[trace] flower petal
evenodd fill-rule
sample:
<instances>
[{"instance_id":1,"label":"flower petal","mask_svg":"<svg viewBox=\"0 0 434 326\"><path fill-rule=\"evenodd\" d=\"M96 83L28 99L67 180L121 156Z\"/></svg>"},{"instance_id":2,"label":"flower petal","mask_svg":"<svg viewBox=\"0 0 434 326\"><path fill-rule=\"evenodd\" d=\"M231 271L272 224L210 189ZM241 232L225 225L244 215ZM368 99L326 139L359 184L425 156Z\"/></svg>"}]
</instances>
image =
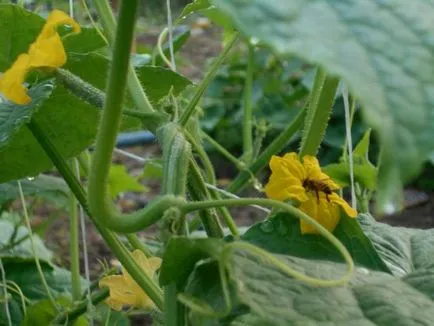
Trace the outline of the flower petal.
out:
<instances>
[{"instance_id":1,"label":"flower petal","mask_svg":"<svg viewBox=\"0 0 434 326\"><path fill-rule=\"evenodd\" d=\"M110 296L108 300L106 301L113 309L118 310L122 309L122 305L136 306L140 304L140 294L134 286L126 279L124 275L116 275L112 276L108 276L103 278L98 282L100 287L109 287Z\"/></svg>"},{"instance_id":2,"label":"flower petal","mask_svg":"<svg viewBox=\"0 0 434 326\"><path fill-rule=\"evenodd\" d=\"M340 197L335 193L333 193L333 194L329 196L330 201L331 201L336 204L342 208L346 215L352 218L358 217L357 216L358 214L356 210L351 207L344 199Z\"/></svg>"},{"instance_id":3,"label":"flower petal","mask_svg":"<svg viewBox=\"0 0 434 326\"><path fill-rule=\"evenodd\" d=\"M57 68L62 66L66 63L67 57L60 37L56 32L56 34L48 38L38 40L30 46L29 53L31 60L30 64L32 68L38 68L42 67Z\"/></svg>"},{"instance_id":4,"label":"flower petal","mask_svg":"<svg viewBox=\"0 0 434 326\"><path fill-rule=\"evenodd\" d=\"M316 157L314 156L309 155L305 155L302 160L303 160L303 164L305 171L306 169L307 178L314 180L320 180L324 179L323 176L319 163ZM326 179L330 178L327 175Z\"/></svg>"},{"instance_id":5,"label":"flower petal","mask_svg":"<svg viewBox=\"0 0 434 326\"><path fill-rule=\"evenodd\" d=\"M301 163L299 159L298 153L292 152L288 153L283 156L283 164L284 166L288 171L291 175L303 181L306 177L306 173L305 169Z\"/></svg>"},{"instance_id":6,"label":"flower petal","mask_svg":"<svg viewBox=\"0 0 434 326\"><path fill-rule=\"evenodd\" d=\"M162 263L162 259L158 257L152 257L148 259L148 262L150 270L154 273L151 274L153 274L160 268Z\"/></svg>"},{"instance_id":7,"label":"flower petal","mask_svg":"<svg viewBox=\"0 0 434 326\"><path fill-rule=\"evenodd\" d=\"M16 60L13 64L4 74L0 76L0 91L6 98L15 103L23 105L29 103L32 99L27 95L27 91L23 84L27 74L30 68L29 63L30 63L30 59L29 55L25 54L21 54Z\"/></svg>"},{"instance_id":8,"label":"flower petal","mask_svg":"<svg viewBox=\"0 0 434 326\"><path fill-rule=\"evenodd\" d=\"M289 199L293 199L301 202L308 199L305 189L301 186L300 180L290 177L283 177L278 174L272 174L265 188L265 192L268 198L283 201Z\"/></svg>"},{"instance_id":9,"label":"flower petal","mask_svg":"<svg viewBox=\"0 0 434 326\"><path fill-rule=\"evenodd\" d=\"M71 25L73 29L73 32L77 33L81 31L81 29L77 22L72 18L65 13L59 10L53 10L49 15L45 24L37 39L37 40L49 38L57 33L57 27L63 25Z\"/></svg>"},{"instance_id":10,"label":"flower petal","mask_svg":"<svg viewBox=\"0 0 434 326\"><path fill-rule=\"evenodd\" d=\"M326 197L324 193L319 194L319 199L315 196L310 196L309 200L302 203L299 208L301 210L318 222L324 227L331 232L335 229L340 219L340 211L338 205L331 201L329 202ZM313 226L306 222L301 219L300 224L301 234L319 234L318 230Z\"/></svg>"}]
</instances>

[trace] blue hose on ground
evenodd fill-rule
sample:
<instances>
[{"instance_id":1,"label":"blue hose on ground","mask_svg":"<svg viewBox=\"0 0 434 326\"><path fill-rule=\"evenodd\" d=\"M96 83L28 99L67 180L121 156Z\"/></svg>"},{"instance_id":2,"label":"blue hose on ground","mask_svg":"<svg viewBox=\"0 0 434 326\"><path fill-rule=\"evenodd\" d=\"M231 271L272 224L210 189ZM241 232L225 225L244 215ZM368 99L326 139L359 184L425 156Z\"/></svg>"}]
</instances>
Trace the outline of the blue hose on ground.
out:
<instances>
[{"instance_id":1,"label":"blue hose on ground","mask_svg":"<svg viewBox=\"0 0 434 326\"><path fill-rule=\"evenodd\" d=\"M121 133L117 138L116 146L119 147L129 147L141 145L151 144L151 143L155 142L155 138L154 134L148 131L139 131L135 132Z\"/></svg>"}]
</instances>

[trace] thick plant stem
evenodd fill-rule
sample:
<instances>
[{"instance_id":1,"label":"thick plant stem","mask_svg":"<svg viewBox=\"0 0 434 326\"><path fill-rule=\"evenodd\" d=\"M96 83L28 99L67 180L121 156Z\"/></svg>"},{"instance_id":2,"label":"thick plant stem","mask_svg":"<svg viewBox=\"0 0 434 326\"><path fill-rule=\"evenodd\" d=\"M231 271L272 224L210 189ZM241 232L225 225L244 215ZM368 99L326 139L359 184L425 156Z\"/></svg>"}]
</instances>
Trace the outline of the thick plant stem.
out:
<instances>
[{"instance_id":1,"label":"thick plant stem","mask_svg":"<svg viewBox=\"0 0 434 326\"><path fill-rule=\"evenodd\" d=\"M189 132L185 130L184 132L187 138L192 145L193 149L196 151L200 158L204 167L208 183L213 184L211 185L216 185L216 180L214 168L211 161L208 156L206 152L202 146ZM239 237L239 233L236 224L229 211L226 207L220 207L219 210L224 219L226 224L230 230L233 236ZM221 199L220 194L214 190L210 190L211 197L216 200Z\"/></svg>"},{"instance_id":2,"label":"thick plant stem","mask_svg":"<svg viewBox=\"0 0 434 326\"><path fill-rule=\"evenodd\" d=\"M72 191L70 191L70 214L69 235L70 263L72 295L72 299L75 301L80 299L81 295L81 278L80 271L79 248L79 223L78 204L76 199ZM73 163L74 165L74 158L71 163L71 169L74 170Z\"/></svg>"},{"instance_id":3,"label":"thick plant stem","mask_svg":"<svg viewBox=\"0 0 434 326\"><path fill-rule=\"evenodd\" d=\"M165 305L165 310L164 308L165 314L165 321L164 326L185 326L185 308L177 299L178 289L177 283L172 283L165 287L165 301L164 299Z\"/></svg>"},{"instance_id":4,"label":"thick plant stem","mask_svg":"<svg viewBox=\"0 0 434 326\"><path fill-rule=\"evenodd\" d=\"M64 69L58 68L55 75L58 82L62 83L71 93L88 103L98 108L103 108L106 100L106 95L104 92L83 80L79 77ZM168 120L168 115L162 112L142 112L135 109L123 108L122 113L124 115L134 117L139 119L143 122L144 128L154 131L159 124Z\"/></svg>"},{"instance_id":5,"label":"thick plant stem","mask_svg":"<svg viewBox=\"0 0 434 326\"><path fill-rule=\"evenodd\" d=\"M290 139L294 136L301 127L305 114L305 110L302 110L297 116L279 136L273 140L273 142L260 154L258 158L243 171L238 174L238 175L227 188L227 192L235 193L239 191L248 183L252 176L259 172L261 169L267 165L272 155L276 154L282 150L286 145Z\"/></svg>"},{"instance_id":6,"label":"thick plant stem","mask_svg":"<svg viewBox=\"0 0 434 326\"><path fill-rule=\"evenodd\" d=\"M218 70L225 60L233 46L236 42L238 38L238 34L234 34L229 41L217 59L215 60L207 74L203 80L197 88L195 93L187 106L181 116L179 122L181 126L185 126L191 117L194 113L197 105L203 94L207 88L209 84L216 74Z\"/></svg>"},{"instance_id":7,"label":"thick plant stem","mask_svg":"<svg viewBox=\"0 0 434 326\"><path fill-rule=\"evenodd\" d=\"M132 233L142 229L154 223L162 217L165 210L169 207L178 207L181 200L174 196L168 195L155 199L143 209L135 213L122 215L116 209L107 193L107 184L113 149L115 145L117 133L120 124L123 98L125 88L129 58L129 49L131 45L137 4L137 0L121 2L119 21L114 48L113 61L109 76L107 91L107 96L96 139L96 144L90 171L88 189L89 209L95 219L104 226L117 232Z\"/></svg>"},{"instance_id":8,"label":"thick plant stem","mask_svg":"<svg viewBox=\"0 0 434 326\"><path fill-rule=\"evenodd\" d=\"M253 134L252 123L253 115L252 117L253 95L252 89L253 87L253 81L254 59L254 47L250 44L248 44L248 50L247 73L245 83L244 95L243 116L243 159L247 164L251 163L253 156Z\"/></svg>"},{"instance_id":9,"label":"thick plant stem","mask_svg":"<svg viewBox=\"0 0 434 326\"><path fill-rule=\"evenodd\" d=\"M204 181L199 168L194 160L191 161L190 167L188 185L188 191L192 199L196 201L205 200L211 199L210 195ZM214 209L205 209L199 211L199 215L206 232L209 237L222 238L224 234L217 215Z\"/></svg>"},{"instance_id":10,"label":"thick plant stem","mask_svg":"<svg viewBox=\"0 0 434 326\"><path fill-rule=\"evenodd\" d=\"M146 94L141 85L137 75L132 65L130 63L128 66L128 74L127 78L128 82L128 89L131 96L136 106L141 112L148 113L153 112L154 110L146 95ZM109 4L109 0L94 0L93 3L98 13L105 33L108 39L111 46L113 47L115 43L116 27L116 23L115 18ZM131 45L127 48L131 50ZM133 0L132 2L137 3Z\"/></svg>"},{"instance_id":11,"label":"thick plant stem","mask_svg":"<svg viewBox=\"0 0 434 326\"><path fill-rule=\"evenodd\" d=\"M313 89L309 99L309 104L307 108L305 123L302 138L300 152L300 157L307 155L317 156L316 155L324 136L332 110L337 88L339 83L339 78L327 76L323 70L319 68L316 75Z\"/></svg>"},{"instance_id":12,"label":"thick plant stem","mask_svg":"<svg viewBox=\"0 0 434 326\"><path fill-rule=\"evenodd\" d=\"M94 218L88 208L88 204L86 200L86 194L80 183L67 163L45 134L42 128L38 125L36 121L32 120L28 125L30 130L64 179L68 186L74 194L80 204L93 222L106 243L123 266L137 283L153 301L159 309L163 310L163 295L161 290L147 274L143 272L134 260L129 252L119 240L114 233L105 228L98 220Z\"/></svg>"}]
</instances>

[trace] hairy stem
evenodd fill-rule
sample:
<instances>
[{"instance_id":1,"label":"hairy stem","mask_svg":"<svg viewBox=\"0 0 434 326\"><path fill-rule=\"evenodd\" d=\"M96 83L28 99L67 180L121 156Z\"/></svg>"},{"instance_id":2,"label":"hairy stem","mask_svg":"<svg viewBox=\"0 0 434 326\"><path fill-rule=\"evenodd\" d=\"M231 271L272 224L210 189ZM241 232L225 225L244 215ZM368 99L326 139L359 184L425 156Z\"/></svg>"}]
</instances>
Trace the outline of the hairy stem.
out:
<instances>
[{"instance_id":1,"label":"hairy stem","mask_svg":"<svg viewBox=\"0 0 434 326\"><path fill-rule=\"evenodd\" d=\"M252 90L253 86L254 55L254 47L248 43L248 50L247 73L245 83L244 94L243 117L243 160L247 163L251 163L253 156L253 139L252 118L253 120L252 112L253 100L252 98L253 94Z\"/></svg>"},{"instance_id":2,"label":"hairy stem","mask_svg":"<svg viewBox=\"0 0 434 326\"><path fill-rule=\"evenodd\" d=\"M88 187L89 209L95 219L104 226L117 232L132 233L142 229L154 223L161 218L166 208L179 205L181 201L174 196L165 196L155 199L143 209L135 213L122 215L118 212L107 193L107 184L113 149L115 144L121 117L123 97L126 83L127 71L129 60L129 49L131 45L134 27L137 5L137 0L122 1L119 16L119 22L117 30L112 63L107 90L107 96L96 139L96 145L92 161Z\"/></svg>"},{"instance_id":3,"label":"hairy stem","mask_svg":"<svg viewBox=\"0 0 434 326\"><path fill-rule=\"evenodd\" d=\"M79 248L79 218L77 201L72 191L69 192L70 200L70 214L69 235L70 237L69 241L70 257L71 269L70 267L71 275L72 297L74 301L79 300L81 296L81 278L80 271ZM73 159L71 162L71 166L75 164Z\"/></svg>"},{"instance_id":4,"label":"hairy stem","mask_svg":"<svg viewBox=\"0 0 434 326\"><path fill-rule=\"evenodd\" d=\"M321 69L318 69L315 79L314 87L310 96L306 115L305 124L302 137L300 152L300 157L307 155L311 155L316 156L317 152L325 134L325 133L332 110L337 88L339 83L339 78L327 76L325 72Z\"/></svg>"}]
</instances>

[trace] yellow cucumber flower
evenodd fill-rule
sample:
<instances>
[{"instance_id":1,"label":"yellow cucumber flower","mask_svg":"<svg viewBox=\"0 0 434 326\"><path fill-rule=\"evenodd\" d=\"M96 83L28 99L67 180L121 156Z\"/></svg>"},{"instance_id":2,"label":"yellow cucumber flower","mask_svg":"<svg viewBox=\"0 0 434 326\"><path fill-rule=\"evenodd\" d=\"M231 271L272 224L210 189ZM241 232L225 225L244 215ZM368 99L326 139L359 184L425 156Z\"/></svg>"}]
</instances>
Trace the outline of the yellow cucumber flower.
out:
<instances>
[{"instance_id":1,"label":"yellow cucumber flower","mask_svg":"<svg viewBox=\"0 0 434 326\"><path fill-rule=\"evenodd\" d=\"M71 25L74 33L80 32L80 27L73 19L63 12L58 10L55 10L50 13L42 30L34 43L31 44L28 53L19 55L11 67L0 76L0 91L6 98L15 103L23 105L29 103L32 99L27 95L27 91L23 84L29 71L38 68L57 68L63 66L66 62L66 54L60 36L57 32L57 27L61 25Z\"/></svg>"},{"instance_id":2,"label":"yellow cucumber flower","mask_svg":"<svg viewBox=\"0 0 434 326\"><path fill-rule=\"evenodd\" d=\"M273 156L270 161L270 166L272 173L268 183L265 188L266 195L270 198L282 201L287 200L294 200L300 204L299 209L314 219L327 229L332 232L339 222L342 210L348 216L353 218L357 216L357 211L350 207L347 202L334 192L341 187L331 180L329 176L322 172L318 161L315 156L305 155L301 161L297 154L293 152L287 154L282 157L277 156ZM306 222L300 221L301 234L318 234L317 230Z\"/></svg>"},{"instance_id":3,"label":"yellow cucumber flower","mask_svg":"<svg viewBox=\"0 0 434 326\"><path fill-rule=\"evenodd\" d=\"M108 287L110 294L105 302L113 309L119 311L125 306L130 306L144 309L148 309L154 307L154 303L153 302L142 289L132 278L124 268L122 268L122 275L116 275L104 277L99 281L99 288ZM161 258L155 257L147 258L143 252L139 250L135 250L132 254L133 258L140 267L149 277L153 278L155 273L161 266Z\"/></svg>"}]
</instances>

